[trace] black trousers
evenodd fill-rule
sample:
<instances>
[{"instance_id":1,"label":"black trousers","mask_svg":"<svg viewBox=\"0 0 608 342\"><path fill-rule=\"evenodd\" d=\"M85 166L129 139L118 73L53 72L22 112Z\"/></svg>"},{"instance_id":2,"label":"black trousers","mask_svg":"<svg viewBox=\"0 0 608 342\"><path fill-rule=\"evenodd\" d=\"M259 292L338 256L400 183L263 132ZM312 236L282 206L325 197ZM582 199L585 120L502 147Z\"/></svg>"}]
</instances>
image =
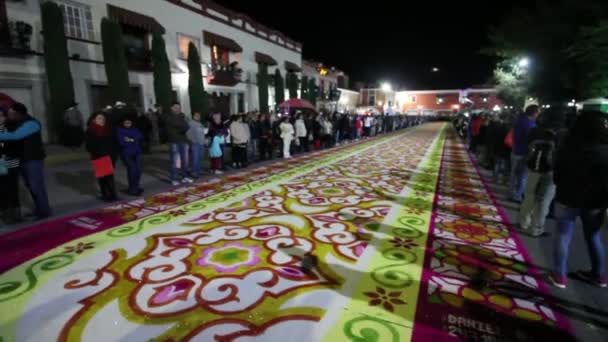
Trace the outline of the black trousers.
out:
<instances>
[{"instance_id":1,"label":"black trousers","mask_svg":"<svg viewBox=\"0 0 608 342\"><path fill-rule=\"evenodd\" d=\"M19 191L19 177L20 173L19 168L10 168L7 175L0 176L0 189L3 189L0 198L0 210L16 209L20 208Z\"/></svg>"},{"instance_id":2,"label":"black trousers","mask_svg":"<svg viewBox=\"0 0 608 342\"><path fill-rule=\"evenodd\" d=\"M260 138L258 147L259 145L260 156L262 160L272 159L272 151L273 147L269 139L264 138Z\"/></svg>"},{"instance_id":3,"label":"black trousers","mask_svg":"<svg viewBox=\"0 0 608 342\"><path fill-rule=\"evenodd\" d=\"M232 147L232 160L236 167L243 167L247 166L247 145L245 144L241 145L233 144Z\"/></svg>"},{"instance_id":4,"label":"black trousers","mask_svg":"<svg viewBox=\"0 0 608 342\"><path fill-rule=\"evenodd\" d=\"M105 177L98 178L98 181L102 197L105 200L111 200L116 199L117 195L116 194L116 188L113 174Z\"/></svg>"},{"instance_id":5,"label":"black trousers","mask_svg":"<svg viewBox=\"0 0 608 342\"><path fill-rule=\"evenodd\" d=\"M309 152L309 142L308 137L299 137L299 148L300 152Z\"/></svg>"}]
</instances>

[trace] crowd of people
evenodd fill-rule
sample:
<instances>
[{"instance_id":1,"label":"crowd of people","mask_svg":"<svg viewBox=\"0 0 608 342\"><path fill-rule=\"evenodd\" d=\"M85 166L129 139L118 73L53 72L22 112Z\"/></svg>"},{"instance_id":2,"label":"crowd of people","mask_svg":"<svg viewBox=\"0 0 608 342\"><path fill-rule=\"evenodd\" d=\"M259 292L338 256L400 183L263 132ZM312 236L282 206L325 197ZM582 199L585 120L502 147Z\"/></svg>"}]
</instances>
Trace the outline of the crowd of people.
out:
<instances>
[{"instance_id":1,"label":"crowd of people","mask_svg":"<svg viewBox=\"0 0 608 342\"><path fill-rule=\"evenodd\" d=\"M66 109L62 124L61 140L64 145L76 149L83 145L90 156L93 171L101 200L114 203L118 197L114 176L118 161L127 169L128 187L122 191L129 195L140 196L144 192L141 181L145 153L154 145L167 144L169 152L169 179L172 185L189 184L208 173L220 174L229 169L246 168L251 162L269 160L275 157L290 158L295 154L328 148L344 143L420 124L424 118L411 116L372 116L338 113L326 114L309 111L292 110L288 112L265 114L256 112L234 115L227 118L218 113L212 114L207 122L200 113L184 114L179 103L173 103L167 112L158 105L144 114L120 101L92 114L86 121L75 103ZM45 151L42 138L42 127L23 104L16 103L7 110L0 109L0 186L8 194L1 196L1 220L10 224L22 221L19 197L19 183L20 175L31 194L35 207L33 215L36 219L43 219L52 215L45 183L44 168ZM205 168L205 158L208 153L209 169Z\"/></svg>"},{"instance_id":2,"label":"crowd of people","mask_svg":"<svg viewBox=\"0 0 608 342\"><path fill-rule=\"evenodd\" d=\"M600 287L608 287L605 264L605 253L600 231L605 226L608 204L608 114L597 111L572 112L571 108L550 107L544 110L536 105L530 105L519 115L481 113L469 116L461 115L454 121L457 132L468 144L470 152L475 155L480 166L493 170L493 177L495 182L509 185L510 201L519 204L517 229L537 238L549 235L546 231L546 218L552 214L557 222L554 232L553 254L554 266L549 276L550 282L557 287L566 288L568 280L567 264L570 243L575 229L576 220L580 217L591 263L591 269L577 272L578 277Z\"/></svg>"}]
</instances>

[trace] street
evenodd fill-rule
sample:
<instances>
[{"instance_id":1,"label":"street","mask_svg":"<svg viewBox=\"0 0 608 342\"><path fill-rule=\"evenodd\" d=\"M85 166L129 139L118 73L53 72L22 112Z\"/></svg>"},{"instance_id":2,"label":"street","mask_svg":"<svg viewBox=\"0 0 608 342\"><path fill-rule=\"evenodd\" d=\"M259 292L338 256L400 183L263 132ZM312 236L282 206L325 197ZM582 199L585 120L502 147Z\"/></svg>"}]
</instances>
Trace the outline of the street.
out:
<instances>
[{"instance_id":1,"label":"street","mask_svg":"<svg viewBox=\"0 0 608 342\"><path fill-rule=\"evenodd\" d=\"M56 178L49 184L51 196L58 196L54 206L67 216L5 232L0 238L0 341L150 341L416 341L445 340L458 336L474 341L602 340L608 332L606 298L585 283L573 281L567 291L548 288L543 275L551 265L551 238L533 239L512 231L513 205L502 200L503 187L488 183L485 171L479 171L452 128L446 123L431 123L376 138L250 168L221 178L211 177L194 184L170 189L153 171L162 172L165 161L153 154L143 180L147 195L103 208L84 187L94 187L89 174L66 165L46 170ZM587 262L581 235L573 242L571 264L583 267Z\"/></svg>"}]
</instances>

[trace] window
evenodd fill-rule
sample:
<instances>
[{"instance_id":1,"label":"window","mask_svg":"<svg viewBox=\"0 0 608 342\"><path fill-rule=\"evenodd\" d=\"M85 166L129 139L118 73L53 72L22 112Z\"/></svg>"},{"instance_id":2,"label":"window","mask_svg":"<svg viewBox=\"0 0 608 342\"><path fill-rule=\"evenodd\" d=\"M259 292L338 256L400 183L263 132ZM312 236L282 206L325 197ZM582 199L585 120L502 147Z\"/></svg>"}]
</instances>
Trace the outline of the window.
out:
<instances>
[{"instance_id":1,"label":"window","mask_svg":"<svg viewBox=\"0 0 608 342\"><path fill-rule=\"evenodd\" d=\"M192 36L189 36L184 34L178 33L177 36L178 48L179 58L184 59L184 60L188 58L188 52L189 44L192 43L194 44L196 48L200 51L200 41L199 39Z\"/></svg>"},{"instance_id":2,"label":"window","mask_svg":"<svg viewBox=\"0 0 608 342\"><path fill-rule=\"evenodd\" d=\"M223 48L216 45L214 45L211 50L212 50L212 64L215 66L227 67L230 64L229 59L229 52L228 50Z\"/></svg>"},{"instance_id":3,"label":"window","mask_svg":"<svg viewBox=\"0 0 608 342\"><path fill-rule=\"evenodd\" d=\"M375 95L370 95L369 98L368 102L368 106L374 106L376 105L375 100L376 102L376 98Z\"/></svg>"},{"instance_id":4,"label":"window","mask_svg":"<svg viewBox=\"0 0 608 342\"><path fill-rule=\"evenodd\" d=\"M57 2L63 13L65 33L67 37L92 40L94 39L94 31L91 10L90 6L76 2L67 0L62 0Z\"/></svg>"},{"instance_id":5,"label":"window","mask_svg":"<svg viewBox=\"0 0 608 342\"><path fill-rule=\"evenodd\" d=\"M410 102L412 103L416 103L417 102L417 98L416 95L412 95L410 98Z\"/></svg>"},{"instance_id":6,"label":"window","mask_svg":"<svg viewBox=\"0 0 608 342\"><path fill-rule=\"evenodd\" d=\"M121 24L123 36L123 41L125 48L128 65L131 70L147 70L151 69L151 58L149 46L149 33L145 29L125 24Z\"/></svg>"}]
</instances>

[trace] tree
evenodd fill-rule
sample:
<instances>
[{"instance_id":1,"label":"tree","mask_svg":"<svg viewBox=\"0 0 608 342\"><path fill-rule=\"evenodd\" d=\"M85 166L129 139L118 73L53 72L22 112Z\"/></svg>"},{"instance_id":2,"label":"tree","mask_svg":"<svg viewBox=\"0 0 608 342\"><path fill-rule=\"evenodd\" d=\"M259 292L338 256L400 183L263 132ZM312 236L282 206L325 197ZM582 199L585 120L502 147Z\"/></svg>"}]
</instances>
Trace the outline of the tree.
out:
<instances>
[{"instance_id":1,"label":"tree","mask_svg":"<svg viewBox=\"0 0 608 342\"><path fill-rule=\"evenodd\" d=\"M277 106L285 101L284 81L281 75L279 68L277 68L275 72L274 78L275 94L275 100L276 106Z\"/></svg>"},{"instance_id":2,"label":"tree","mask_svg":"<svg viewBox=\"0 0 608 342\"><path fill-rule=\"evenodd\" d=\"M295 99L299 96L297 91L298 87L298 82L297 75L293 72L288 72L286 78L287 76L287 86L289 90L289 98L291 99Z\"/></svg>"},{"instance_id":3,"label":"tree","mask_svg":"<svg viewBox=\"0 0 608 342\"><path fill-rule=\"evenodd\" d=\"M268 98L269 97L268 90L268 66L262 63L258 63L258 80L257 84L258 88L258 93L260 112L263 113L269 113Z\"/></svg>"},{"instance_id":4,"label":"tree","mask_svg":"<svg viewBox=\"0 0 608 342\"><path fill-rule=\"evenodd\" d=\"M128 70L127 63L123 41L122 32L119 24L103 17L101 24L102 47L106 74L111 97L112 101L130 102L130 94Z\"/></svg>"},{"instance_id":5,"label":"tree","mask_svg":"<svg viewBox=\"0 0 608 342\"><path fill-rule=\"evenodd\" d=\"M517 108L521 108L525 105L526 97L530 92L530 78L526 68L520 67L517 60L509 59L511 60L506 60L499 64L494 71L494 79L496 83L497 95L506 105L513 106Z\"/></svg>"},{"instance_id":6,"label":"tree","mask_svg":"<svg viewBox=\"0 0 608 342\"><path fill-rule=\"evenodd\" d=\"M582 27L578 42L573 45L570 51L570 56L575 63L584 71L581 82L588 85L584 89L584 97L608 97L608 57L608 25L608 20L604 20L597 25Z\"/></svg>"},{"instance_id":7,"label":"tree","mask_svg":"<svg viewBox=\"0 0 608 342\"><path fill-rule=\"evenodd\" d=\"M593 92L592 88L598 88L597 83L602 84L605 73L597 70L604 70L601 65L602 58L587 59L583 57L594 45L586 43L586 48L582 48L583 41L591 42L592 38L586 35L585 27L580 24L584 23L589 27L597 26L608 14L608 7L592 0L562 0L556 1L540 0L525 8L517 8L498 26L491 28L489 36L492 46L483 52L498 57L503 61L528 56L532 62L529 68L529 93L544 102L562 101L567 99L584 97ZM575 46L580 46L583 50L572 51Z\"/></svg>"},{"instance_id":8,"label":"tree","mask_svg":"<svg viewBox=\"0 0 608 342\"><path fill-rule=\"evenodd\" d=\"M198 50L194 44L190 41L188 48L188 58L187 62L189 71L189 83L188 88L191 110L193 112L199 112L203 118L206 118L208 114L208 110L207 95L204 89L203 79L200 60L200 56Z\"/></svg>"},{"instance_id":9,"label":"tree","mask_svg":"<svg viewBox=\"0 0 608 342\"><path fill-rule=\"evenodd\" d=\"M316 106L318 93L317 95L317 89L316 82L314 78L311 78L309 81L308 93L309 101L310 102L314 105Z\"/></svg>"},{"instance_id":10,"label":"tree","mask_svg":"<svg viewBox=\"0 0 608 342\"><path fill-rule=\"evenodd\" d=\"M300 89L300 98L303 99L310 101L310 99L308 95L309 86L308 77L306 76L302 76L301 80Z\"/></svg>"},{"instance_id":11,"label":"tree","mask_svg":"<svg viewBox=\"0 0 608 342\"><path fill-rule=\"evenodd\" d=\"M157 32L153 35L151 56L152 54L154 83L154 87L156 102L161 105L164 111L168 111L169 108L173 99L170 66L166 51L165 42L161 34Z\"/></svg>"},{"instance_id":12,"label":"tree","mask_svg":"<svg viewBox=\"0 0 608 342\"><path fill-rule=\"evenodd\" d=\"M43 34L44 36L44 57L47 74L48 84L50 97L51 121L55 132L60 132L64 111L75 102L74 87L69 62L66 37L65 36L62 11L56 3L48 1L41 5Z\"/></svg>"}]
</instances>

